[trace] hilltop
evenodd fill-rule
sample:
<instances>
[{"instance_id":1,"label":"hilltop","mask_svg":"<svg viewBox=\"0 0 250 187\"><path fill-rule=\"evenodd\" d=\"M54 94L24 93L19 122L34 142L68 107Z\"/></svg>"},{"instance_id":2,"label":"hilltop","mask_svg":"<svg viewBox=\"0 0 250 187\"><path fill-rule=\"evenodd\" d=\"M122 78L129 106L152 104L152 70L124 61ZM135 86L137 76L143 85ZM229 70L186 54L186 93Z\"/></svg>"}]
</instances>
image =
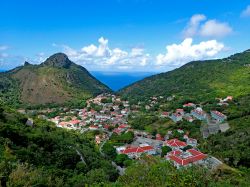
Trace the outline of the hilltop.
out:
<instances>
[{"instance_id":1,"label":"hilltop","mask_svg":"<svg viewBox=\"0 0 250 187\"><path fill-rule=\"evenodd\" d=\"M26 61L23 66L21 66L7 72L0 73L0 97L5 103L13 105L18 105L22 104L27 105L60 104L63 104L67 102L77 102L104 92L111 92L111 90L105 85L92 76L85 68L70 61L66 55L62 53L58 53L51 56L44 62L39 65L32 65Z\"/></svg>"},{"instance_id":2,"label":"hilltop","mask_svg":"<svg viewBox=\"0 0 250 187\"><path fill-rule=\"evenodd\" d=\"M197 61L191 62L179 68L172 71L151 76L126 87L118 91L120 95L131 100L145 100L153 96L167 96L176 95L185 98L194 99L200 101L209 99L213 99L216 97L225 97L229 93L235 97L235 98L250 93L250 50L233 55L227 58L215 60Z\"/></svg>"}]
</instances>

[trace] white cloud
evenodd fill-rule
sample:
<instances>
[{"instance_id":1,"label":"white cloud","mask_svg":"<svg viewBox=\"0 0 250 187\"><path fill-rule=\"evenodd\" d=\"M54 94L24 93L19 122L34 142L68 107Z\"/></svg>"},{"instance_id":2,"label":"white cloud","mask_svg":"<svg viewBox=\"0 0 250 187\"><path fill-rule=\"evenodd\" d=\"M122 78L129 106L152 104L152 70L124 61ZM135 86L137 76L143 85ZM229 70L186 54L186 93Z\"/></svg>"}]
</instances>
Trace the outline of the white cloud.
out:
<instances>
[{"instance_id":1,"label":"white cloud","mask_svg":"<svg viewBox=\"0 0 250 187\"><path fill-rule=\"evenodd\" d=\"M99 46L94 46L96 45L92 44L88 46L83 47L81 50L83 52L87 55L99 57L111 56L110 55L111 52L108 46L108 40L103 38L102 36L100 39L99 37L98 43L99 41Z\"/></svg>"},{"instance_id":2,"label":"white cloud","mask_svg":"<svg viewBox=\"0 0 250 187\"><path fill-rule=\"evenodd\" d=\"M193 44L193 38L186 38L182 43L178 44L173 44L166 46L166 54L160 54L154 57L147 53L146 53L144 49L140 47L135 47L128 50L124 50L120 48L110 48L109 45L108 40L102 37L98 41L98 45L92 44L83 47L79 50L74 49L66 45L59 46L63 49L63 52L67 54L72 61L84 66L88 69L92 70L113 71L138 71L142 70L151 71L156 71L160 66L162 71L174 68L179 67L188 62L195 60L199 60L215 58L218 53L224 49L224 44L219 42L216 40L210 40L201 42L197 44ZM193 21L201 20L201 16L200 19L194 20Z\"/></svg>"},{"instance_id":3,"label":"white cloud","mask_svg":"<svg viewBox=\"0 0 250 187\"><path fill-rule=\"evenodd\" d=\"M219 52L223 50L224 46L224 44L220 43L215 40L204 41L199 43L200 44L193 44L193 39L191 38L186 38L182 43L178 44L174 44L166 46L166 54L159 54L156 58L156 65L163 66L167 66L178 67L185 64L186 63L195 60L201 60L211 58L216 56Z\"/></svg>"},{"instance_id":4,"label":"white cloud","mask_svg":"<svg viewBox=\"0 0 250 187\"><path fill-rule=\"evenodd\" d=\"M79 49L73 48L67 45L51 44L54 46L59 48L74 62L85 67L89 70L96 71L111 71L115 72L126 71L164 71L179 67L190 61L215 58L218 54L220 52L225 49L224 44L219 42L216 40L207 40L193 45L193 38L187 38L179 44L166 45L166 52L153 57L141 47L134 47L129 49L113 48L109 48L109 41L102 37L98 40L98 44L92 44L84 46ZM0 69L5 69L4 67L12 68L23 63L25 59L32 63L37 64L43 62L49 55L42 52L37 54L30 59L22 56L18 56L8 55L6 52L7 48L0 46ZM202 16L193 18L192 23L196 23L202 20Z\"/></svg>"},{"instance_id":5,"label":"white cloud","mask_svg":"<svg viewBox=\"0 0 250 187\"><path fill-rule=\"evenodd\" d=\"M241 16L242 17L250 17L250 5L248 5L245 10L242 11Z\"/></svg>"},{"instance_id":6,"label":"white cloud","mask_svg":"<svg viewBox=\"0 0 250 187\"><path fill-rule=\"evenodd\" d=\"M94 55L96 52L98 48L94 45L92 43L91 45L84 47L81 49L83 52L89 55Z\"/></svg>"},{"instance_id":7,"label":"white cloud","mask_svg":"<svg viewBox=\"0 0 250 187\"><path fill-rule=\"evenodd\" d=\"M72 48L66 45L62 45L63 48L65 52L66 53L70 56L77 56L78 54L78 52Z\"/></svg>"},{"instance_id":8,"label":"white cloud","mask_svg":"<svg viewBox=\"0 0 250 187\"><path fill-rule=\"evenodd\" d=\"M132 48L131 53L132 58L133 57L137 57L143 55L144 51L144 49L140 48Z\"/></svg>"},{"instance_id":9,"label":"white cloud","mask_svg":"<svg viewBox=\"0 0 250 187\"><path fill-rule=\"evenodd\" d=\"M108 44L108 39L101 37L98 41L98 45L91 44L87 46L82 47L80 50L76 50L66 45L59 45L55 44L52 46L60 46L63 50L63 52L67 54L71 60L81 65L86 66L84 65L100 68L112 68L112 70L118 69L122 70L129 69L146 66L149 61L150 57L150 55L146 53L145 53L143 48L133 48L129 51L123 50L119 48L110 49Z\"/></svg>"},{"instance_id":10,"label":"white cloud","mask_svg":"<svg viewBox=\"0 0 250 187\"><path fill-rule=\"evenodd\" d=\"M109 56L110 54L110 50L108 46L108 40L103 38L102 36L100 39L99 37L98 43L99 41L99 46L97 50L96 56L102 57L105 56Z\"/></svg>"},{"instance_id":11,"label":"white cloud","mask_svg":"<svg viewBox=\"0 0 250 187\"><path fill-rule=\"evenodd\" d=\"M213 37L217 38L226 36L231 33L232 33L232 28L225 22L220 22L214 19L212 20L207 20L206 16L202 14L196 14L191 17L186 27L183 32L185 38L190 37L198 36L207 37Z\"/></svg>"},{"instance_id":12,"label":"white cloud","mask_svg":"<svg viewBox=\"0 0 250 187\"><path fill-rule=\"evenodd\" d=\"M188 24L185 30L184 31L184 36L187 37L193 37L197 33L200 26L200 23L205 20L206 20L206 16L202 14L195 14L197 15L193 15L190 19Z\"/></svg>"},{"instance_id":13,"label":"white cloud","mask_svg":"<svg viewBox=\"0 0 250 187\"><path fill-rule=\"evenodd\" d=\"M120 50L122 49L116 48L112 51L112 54L108 60L107 58L107 64L112 65L116 63L116 62L125 58L128 56L128 53L125 51Z\"/></svg>"},{"instance_id":14,"label":"white cloud","mask_svg":"<svg viewBox=\"0 0 250 187\"><path fill-rule=\"evenodd\" d=\"M227 35L231 33L232 32L232 28L226 23L221 23L215 20L210 20L201 26L200 33L201 36L210 37L222 37Z\"/></svg>"}]
</instances>

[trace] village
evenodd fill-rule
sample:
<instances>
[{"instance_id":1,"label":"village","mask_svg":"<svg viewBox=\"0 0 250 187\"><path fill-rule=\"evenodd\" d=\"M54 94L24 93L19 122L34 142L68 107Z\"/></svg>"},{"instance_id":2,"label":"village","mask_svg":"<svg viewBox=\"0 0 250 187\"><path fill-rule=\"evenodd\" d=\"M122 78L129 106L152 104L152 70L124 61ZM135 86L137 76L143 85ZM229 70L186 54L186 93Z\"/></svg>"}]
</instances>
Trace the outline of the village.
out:
<instances>
[{"instance_id":1,"label":"village","mask_svg":"<svg viewBox=\"0 0 250 187\"><path fill-rule=\"evenodd\" d=\"M112 145L115 149L118 155L127 155L128 158L134 160L139 159L143 155L154 156L161 155L167 160L169 160L178 168L189 166L196 164L202 165L208 168L214 168L223 163L211 155L203 154L198 148L198 140L189 136L189 133L181 129L177 129L173 131L170 130L166 132L165 136L158 134L154 136L145 131L133 129L128 122L128 117L129 115L137 112L137 110L131 108L128 101L122 101L120 97L110 94L102 94L87 101L87 106L82 109L72 109L61 116L59 115L48 120L55 123L57 127L72 130L78 130L82 133L93 131L97 131L94 137L95 144L99 146L101 154L104 154L102 150L105 143L115 138L121 141ZM196 104L190 102L184 104L182 108L178 108L174 111L169 112L165 111L159 113L159 117L164 118L169 118L175 123L185 120L191 123L195 120L202 120L206 125L201 126L201 131L203 138L207 138L211 134L222 132L224 132L230 128L227 122L227 116L218 111L214 110L210 111L209 113L203 110L201 106L197 106ZM224 99L219 99L218 105L228 105L228 102L232 100L232 96L229 96ZM157 102L157 97L151 98L152 105L151 106ZM185 108L190 108L189 112L185 112ZM124 141L122 141L125 136L129 138Z\"/></svg>"}]
</instances>

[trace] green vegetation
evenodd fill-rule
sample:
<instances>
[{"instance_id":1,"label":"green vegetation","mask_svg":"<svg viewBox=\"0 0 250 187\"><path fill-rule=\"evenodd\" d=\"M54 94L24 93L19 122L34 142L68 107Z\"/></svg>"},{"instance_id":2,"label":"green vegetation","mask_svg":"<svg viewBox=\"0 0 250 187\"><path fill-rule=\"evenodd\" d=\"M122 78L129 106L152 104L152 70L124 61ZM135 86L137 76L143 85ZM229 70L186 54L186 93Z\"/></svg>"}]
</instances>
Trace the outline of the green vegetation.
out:
<instances>
[{"instance_id":1,"label":"green vegetation","mask_svg":"<svg viewBox=\"0 0 250 187\"><path fill-rule=\"evenodd\" d=\"M20 91L18 89L18 81L17 81L13 79L8 77L7 74L8 73L0 73L0 101L5 103L6 104L11 106L16 107L19 105L20 105L19 96L20 98Z\"/></svg>"},{"instance_id":2,"label":"green vegetation","mask_svg":"<svg viewBox=\"0 0 250 187\"><path fill-rule=\"evenodd\" d=\"M145 130L145 129L147 125L151 125L152 124L158 120L158 117L156 115L152 114L147 114L141 113L139 114L134 117L131 117L131 115L129 119L129 123L132 127L132 128L141 130Z\"/></svg>"},{"instance_id":3,"label":"green vegetation","mask_svg":"<svg viewBox=\"0 0 250 187\"><path fill-rule=\"evenodd\" d=\"M121 135L113 134L112 135L110 138L110 142L114 143L112 144L117 143L121 143L125 144L126 143L128 144L133 142L134 137L134 133L132 132L127 132L123 133Z\"/></svg>"},{"instance_id":4,"label":"green vegetation","mask_svg":"<svg viewBox=\"0 0 250 187\"><path fill-rule=\"evenodd\" d=\"M199 148L206 153L213 155L232 167L238 168L242 171L248 170L250 165L250 152L249 148L250 142L250 125L250 72L249 64L250 60L250 50L246 51L221 60L215 60L191 62L173 71L152 76L131 85L119 91L119 94L124 98L129 99L131 103L136 104L138 100L145 105L149 103L149 98L153 96L163 96L164 98L158 101L158 111L173 111L177 108L182 107L183 103L192 102L201 105L205 111L216 110L220 111L227 116L230 129L223 133L219 133L215 135L211 135L208 139L204 140L201 135L200 128L203 124L197 120L191 123L184 121L173 124L170 122L159 122L154 111L143 112L137 116L129 120L132 127L153 133L160 132L159 128L165 128L169 130L174 130L179 128L189 133L189 137L197 138L199 143ZM229 95L233 95L234 99L228 106L217 106L218 101L214 98L224 98ZM166 97L175 95L169 102ZM185 108L186 111L190 111L190 108ZM145 110L143 106L141 111ZM177 134L174 135L180 138Z\"/></svg>"},{"instance_id":5,"label":"green vegetation","mask_svg":"<svg viewBox=\"0 0 250 187\"><path fill-rule=\"evenodd\" d=\"M104 92L112 92L109 88L96 79L84 68L71 62L66 55L58 53L52 56L43 63L39 65L25 65L4 73L0 73L0 99L4 101L5 103L14 107L32 107L36 106L41 107L44 105L51 104L56 106L61 105L75 106L79 105L84 106L83 101L91 97Z\"/></svg>"},{"instance_id":6,"label":"green vegetation","mask_svg":"<svg viewBox=\"0 0 250 187\"><path fill-rule=\"evenodd\" d=\"M237 54L225 59L204 61L191 62L177 69L170 72L163 73L146 78L127 87L119 91L119 94L123 96L123 98L127 98L132 101L134 100L141 101L147 100L150 96L168 96L175 95L180 98L183 97L200 102L215 98L216 97L224 97L228 94L238 97L250 93L250 68L245 64L249 64L250 56L249 50L244 52Z\"/></svg>"},{"instance_id":7,"label":"green vegetation","mask_svg":"<svg viewBox=\"0 0 250 187\"><path fill-rule=\"evenodd\" d=\"M110 97L106 98L104 98L100 101L105 104L106 103L112 103L112 98Z\"/></svg>"},{"instance_id":8,"label":"green vegetation","mask_svg":"<svg viewBox=\"0 0 250 187\"><path fill-rule=\"evenodd\" d=\"M222 160L231 166L236 167L243 167L250 168L250 117L249 113L250 109L250 96L245 96L247 97L242 97L238 99L235 103L231 103L229 107L223 110L223 112L228 114L230 128L228 131L211 136L201 144L201 148L214 155Z\"/></svg>"},{"instance_id":9,"label":"green vegetation","mask_svg":"<svg viewBox=\"0 0 250 187\"><path fill-rule=\"evenodd\" d=\"M163 146L161 152L162 150L161 155L161 157L165 157L163 156L167 155L168 151L169 152L173 150L171 148L167 146Z\"/></svg>"},{"instance_id":10,"label":"green vegetation","mask_svg":"<svg viewBox=\"0 0 250 187\"><path fill-rule=\"evenodd\" d=\"M173 121L169 119L157 117L159 116L159 113L155 112L150 112L144 113L146 112L141 112L135 115L130 115L128 121L131 126L135 129L144 130L154 136L158 133L162 135L163 136L165 136L168 130L172 127L176 128L176 124Z\"/></svg>"},{"instance_id":11,"label":"green vegetation","mask_svg":"<svg viewBox=\"0 0 250 187\"><path fill-rule=\"evenodd\" d=\"M35 119L33 128L25 124L28 118L6 107L0 107L0 181L2 186L82 186L86 185L127 186L249 186L250 162L250 67L244 65L249 64L250 56L249 51L220 60L215 60L200 62L192 62L176 70L147 78L120 91L121 96L130 100L131 108L137 108L137 102L141 100L138 114L131 113L127 122L135 129L143 130L154 135L158 133L164 136L168 130L173 130L173 135L169 137L183 140L183 134L177 132L176 129L181 129L188 133L190 137L198 139L198 146L201 151L214 156L228 165L223 165L215 171L208 171L204 168L196 167L177 169L168 162L159 158L151 157L145 157L136 163L123 154L117 155L114 145L121 145L133 142L134 134L130 132L119 135L113 134L108 142L103 145L102 149L105 159L101 155L97 147L92 142L96 132L87 132L84 136L77 132L60 129L45 121ZM38 66L28 65L17 68L9 72L0 74L0 98L4 104L16 107L23 106L27 108L43 107L43 104L50 103L46 106L53 107L61 105L86 107L86 99L96 94L110 90L95 79L83 68L64 59L58 65L52 58L45 63ZM174 123L169 119L159 117L162 111L173 111L189 101L202 106L205 111L217 110L227 115L230 127L228 131L209 136L208 139L202 139L200 129L204 122L196 120L191 123L184 121ZM231 94L235 99L227 106L218 106L215 97L224 97ZM115 161L117 165L128 167L124 176L118 177L118 173L112 165L111 160ZM147 111L145 107L150 104L149 98L153 96L165 96ZM171 150L167 147L162 147L162 158ZM91 104L90 109L101 110L97 105ZM61 110L55 110L49 117L56 116ZM110 97L101 101L105 103L110 103ZM173 100L168 101L167 97L174 95ZM185 108L188 113L192 108ZM120 103L119 108L125 107ZM184 150L191 147L186 146Z\"/></svg>"},{"instance_id":12,"label":"green vegetation","mask_svg":"<svg viewBox=\"0 0 250 187\"><path fill-rule=\"evenodd\" d=\"M101 156L93 143L82 135L74 131L68 131L63 129L57 128L53 124L35 118L33 127L26 125L27 117L20 114L6 107L1 106L0 109L0 182L2 186L55 186L83 186L88 184L90 185L115 181L118 176L116 169L112 166L110 161Z\"/></svg>"},{"instance_id":13,"label":"green vegetation","mask_svg":"<svg viewBox=\"0 0 250 187\"><path fill-rule=\"evenodd\" d=\"M92 109L98 112L100 112L102 110L102 106L97 104L95 104L91 102L90 105L90 109Z\"/></svg>"},{"instance_id":14,"label":"green vegetation","mask_svg":"<svg viewBox=\"0 0 250 187\"><path fill-rule=\"evenodd\" d=\"M185 168L177 170L174 166L167 161L152 157L144 157L141 161L134 164L127 168L125 175L119 177L117 184L117 186L146 186L169 187L173 187L177 186L184 187L192 187L209 186L213 187L232 186L248 186L248 182L246 178L236 171L234 171L227 169L227 174L223 173L225 169L218 171L212 172L200 167L195 167Z\"/></svg>"},{"instance_id":15,"label":"green vegetation","mask_svg":"<svg viewBox=\"0 0 250 187\"><path fill-rule=\"evenodd\" d=\"M122 167L124 166L127 167L129 166L134 162L130 159L129 158L126 154L118 154L115 159L116 164Z\"/></svg>"},{"instance_id":16,"label":"green vegetation","mask_svg":"<svg viewBox=\"0 0 250 187\"><path fill-rule=\"evenodd\" d=\"M116 158L117 155L116 150L113 146L113 145L108 142L106 142L103 146L103 152L105 155L106 156L110 159L112 160Z\"/></svg>"}]
</instances>

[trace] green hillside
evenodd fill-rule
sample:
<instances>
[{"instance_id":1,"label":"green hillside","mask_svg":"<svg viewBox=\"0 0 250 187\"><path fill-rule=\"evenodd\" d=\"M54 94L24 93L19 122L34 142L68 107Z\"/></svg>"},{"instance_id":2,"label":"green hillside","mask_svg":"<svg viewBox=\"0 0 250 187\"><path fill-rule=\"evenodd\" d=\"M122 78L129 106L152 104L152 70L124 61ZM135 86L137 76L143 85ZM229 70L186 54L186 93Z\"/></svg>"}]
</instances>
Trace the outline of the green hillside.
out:
<instances>
[{"instance_id":1,"label":"green hillside","mask_svg":"<svg viewBox=\"0 0 250 187\"><path fill-rule=\"evenodd\" d=\"M46 121L35 119L33 126L26 125L27 117L18 113L11 109L0 105L0 186L81 186L104 182L109 183L107 182L115 181L118 176L116 169L111 164L111 162L105 159L100 155L93 142L78 132L74 131L69 131L55 127L55 125ZM81 158L79 154L83 157Z\"/></svg>"},{"instance_id":2,"label":"green hillside","mask_svg":"<svg viewBox=\"0 0 250 187\"><path fill-rule=\"evenodd\" d=\"M50 56L44 63L38 65L32 65L26 62L25 65L4 73L0 73L0 97L6 104L10 104L15 106L20 104L35 105L53 103L58 104L62 104L66 102L73 102L82 100L104 92L112 92L109 88L96 79L84 68L71 62L66 55L60 53Z\"/></svg>"},{"instance_id":3,"label":"green hillside","mask_svg":"<svg viewBox=\"0 0 250 187\"><path fill-rule=\"evenodd\" d=\"M180 128L191 132L193 136L199 139L201 150L218 158L225 163L234 168L249 172L250 162L250 125L250 49L242 53L236 54L225 59L194 62L191 62L173 71L152 76L131 85L119 91L119 94L128 99L134 104L139 100L142 107L149 103L148 98L154 96L165 96L159 102L156 107L152 107L151 111L145 112L143 107L144 114L142 115L139 128L152 130L156 125L158 133L166 124L160 120L151 123L146 117L154 116L156 111L170 111L180 107L185 103L191 101L202 106L205 111L216 110L220 111L227 116L227 121L231 128L225 132L210 136L206 139L201 138L200 125L196 128L197 125L184 122L170 126L175 129ZM228 106L217 106L218 101L214 98L224 98L229 95L233 95L234 99ZM167 97L173 95L177 96L171 101L167 101ZM138 122L133 119L133 121Z\"/></svg>"},{"instance_id":4,"label":"green hillside","mask_svg":"<svg viewBox=\"0 0 250 187\"><path fill-rule=\"evenodd\" d=\"M119 177L116 169L112 166L111 161L106 159L100 155L99 151L90 139L75 131L68 131L54 126L54 124L38 119L34 119L33 125L27 125L27 117L7 107L0 105L0 185L9 187L30 186L52 186L50 187L84 186L158 186L247 186L249 183L247 172L243 172L226 166L216 171L210 171L204 168L198 166L185 168L178 170L171 164L165 160L155 157L150 157L146 156L137 162L135 162L126 170L125 175Z\"/></svg>"},{"instance_id":5,"label":"green hillside","mask_svg":"<svg viewBox=\"0 0 250 187\"><path fill-rule=\"evenodd\" d=\"M166 96L175 95L201 101L215 98L216 97L223 97L229 95L236 97L250 93L250 50L237 54L224 59L191 62L179 68L169 72L163 73L149 77L124 88L118 92L121 95L126 98L140 100L144 100L151 96Z\"/></svg>"}]
</instances>

